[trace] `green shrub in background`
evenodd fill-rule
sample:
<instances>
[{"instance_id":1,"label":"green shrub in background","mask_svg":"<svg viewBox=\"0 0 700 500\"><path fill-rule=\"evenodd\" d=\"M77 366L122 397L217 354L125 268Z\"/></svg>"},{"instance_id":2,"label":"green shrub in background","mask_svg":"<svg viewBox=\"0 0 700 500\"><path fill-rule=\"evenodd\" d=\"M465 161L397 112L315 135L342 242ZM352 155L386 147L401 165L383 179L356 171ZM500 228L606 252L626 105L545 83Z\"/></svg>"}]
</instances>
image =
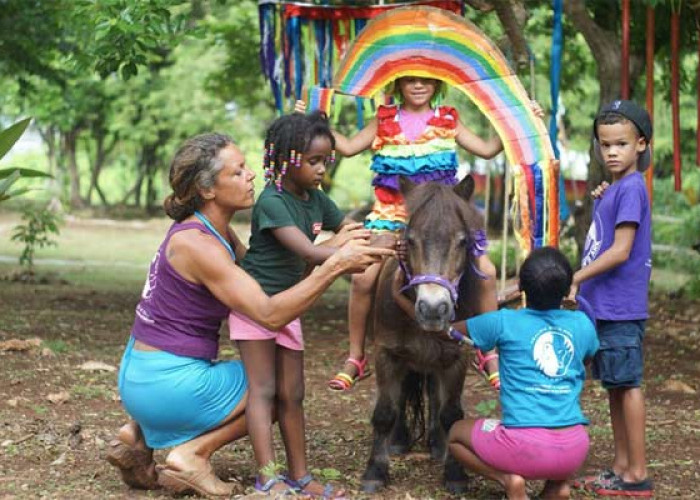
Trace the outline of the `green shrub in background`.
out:
<instances>
[{"instance_id":1,"label":"green shrub in background","mask_svg":"<svg viewBox=\"0 0 700 500\"><path fill-rule=\"evenodd\" d=\"M38 210L31 208L24 211L22 219L25 223L15 226L11 239L23 244L24 248L19 258L19 263L25 270L30 275L34 274L34 260L37 249L49 246L55 246L56 242L52 239L52 235L59 235L59 230L58 225L60 221L60 216L55 212L46 208Z\"/></svg>"}]
</instances>

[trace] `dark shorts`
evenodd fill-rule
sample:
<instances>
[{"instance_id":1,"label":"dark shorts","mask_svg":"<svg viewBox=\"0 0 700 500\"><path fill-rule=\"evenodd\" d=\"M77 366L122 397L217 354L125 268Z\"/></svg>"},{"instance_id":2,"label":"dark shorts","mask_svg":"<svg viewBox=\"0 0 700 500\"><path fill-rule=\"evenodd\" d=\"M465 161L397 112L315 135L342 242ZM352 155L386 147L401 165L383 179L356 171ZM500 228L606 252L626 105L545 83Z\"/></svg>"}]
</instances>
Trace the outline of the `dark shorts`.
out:
<instances>
[{"instance_id":1,"label":"dark shorts","mask_svg":"<svg viewBox=\"0 0 700 500\"><path fill-rule=\"evenodd\" d=\"M601 381L603 387L607 389L640 387L643 375L643 352L642 348L645 329L645 320L614 321L598 320L597 329L600 347L594 358L592 369L593 377Z\"/></svg>"}]
</instances>

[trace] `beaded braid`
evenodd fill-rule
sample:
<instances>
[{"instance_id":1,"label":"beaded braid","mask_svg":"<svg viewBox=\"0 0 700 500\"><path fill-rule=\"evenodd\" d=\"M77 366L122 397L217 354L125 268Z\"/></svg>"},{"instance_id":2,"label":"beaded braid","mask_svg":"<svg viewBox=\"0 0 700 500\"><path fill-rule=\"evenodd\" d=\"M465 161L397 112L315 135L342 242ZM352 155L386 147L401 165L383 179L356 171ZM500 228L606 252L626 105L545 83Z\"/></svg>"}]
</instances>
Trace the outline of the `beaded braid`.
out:
<instances>
[{"instance_id":1,"label":"beaded braid","mask_svg":"<svg viewBox=\"0 0 700 500\"><path fill-rule=\"evenodd\" d=\"M264 179L267 185L274 183L278 192L282 191L282 180L290 165L299 169L302 165L303 155L308 149L313 139L319 136L325 136L329 138L333 149L329 158L330 165L335 164L335 140L330 129L326 115L320 112L315 112L308 115L296 113L280 117L270 126L266 134L263 162Z\"/></svg>"}]
</instances>

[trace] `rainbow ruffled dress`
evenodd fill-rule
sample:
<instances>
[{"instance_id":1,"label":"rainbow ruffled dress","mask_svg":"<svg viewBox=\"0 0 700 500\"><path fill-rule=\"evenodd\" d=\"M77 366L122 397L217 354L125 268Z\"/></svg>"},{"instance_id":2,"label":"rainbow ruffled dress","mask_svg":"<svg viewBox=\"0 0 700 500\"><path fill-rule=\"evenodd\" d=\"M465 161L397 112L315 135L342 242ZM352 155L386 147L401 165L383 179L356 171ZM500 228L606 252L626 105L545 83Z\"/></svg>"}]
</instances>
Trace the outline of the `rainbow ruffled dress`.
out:
<instances>
[{"instance_id":1,"label":"rainbow ruffled dress","mask_svg":"<svg viewBox=\"0 0 700 500\"><path fill-rule=\"evenodd\" d=\"M414 141L410 141L402 131L399 119L400 108L396 106L379 106L377 113L377 133L372 145L374 153L371 168L376 174L372 182L375 189L375 201L372 210L365 220L365 227L375 232L388 231L400 231L406 225L407 215L403 197L399 190L399 180L402 175L417 184L430 181L453 185L457 183L456 174L458 163L455 138L457 133L458 113L454 108L443 106L436 107L424 130Z\"/></svg>"}]
</instances>

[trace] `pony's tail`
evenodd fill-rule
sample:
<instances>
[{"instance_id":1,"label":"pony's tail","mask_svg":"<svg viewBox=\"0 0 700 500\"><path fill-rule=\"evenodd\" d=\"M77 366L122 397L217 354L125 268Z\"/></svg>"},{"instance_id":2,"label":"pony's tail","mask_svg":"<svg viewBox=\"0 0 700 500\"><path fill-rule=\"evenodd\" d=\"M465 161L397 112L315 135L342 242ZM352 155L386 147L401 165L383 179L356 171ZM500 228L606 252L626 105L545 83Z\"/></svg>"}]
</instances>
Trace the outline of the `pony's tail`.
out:
<instances>
[{"instance_id":1,"label":"pony's tail","mask_svg":"<svg viewBox=\"0 0 700 500\"><path fill-rule=\"evenodd\" d=\"M424 437L426 429L424 403L424 391L426 384L427 376L413 371L410 371L404 380L404 393L406 396L406 407L407 423L410 439L410 448Z\"/></svg>"}]
</instances>

